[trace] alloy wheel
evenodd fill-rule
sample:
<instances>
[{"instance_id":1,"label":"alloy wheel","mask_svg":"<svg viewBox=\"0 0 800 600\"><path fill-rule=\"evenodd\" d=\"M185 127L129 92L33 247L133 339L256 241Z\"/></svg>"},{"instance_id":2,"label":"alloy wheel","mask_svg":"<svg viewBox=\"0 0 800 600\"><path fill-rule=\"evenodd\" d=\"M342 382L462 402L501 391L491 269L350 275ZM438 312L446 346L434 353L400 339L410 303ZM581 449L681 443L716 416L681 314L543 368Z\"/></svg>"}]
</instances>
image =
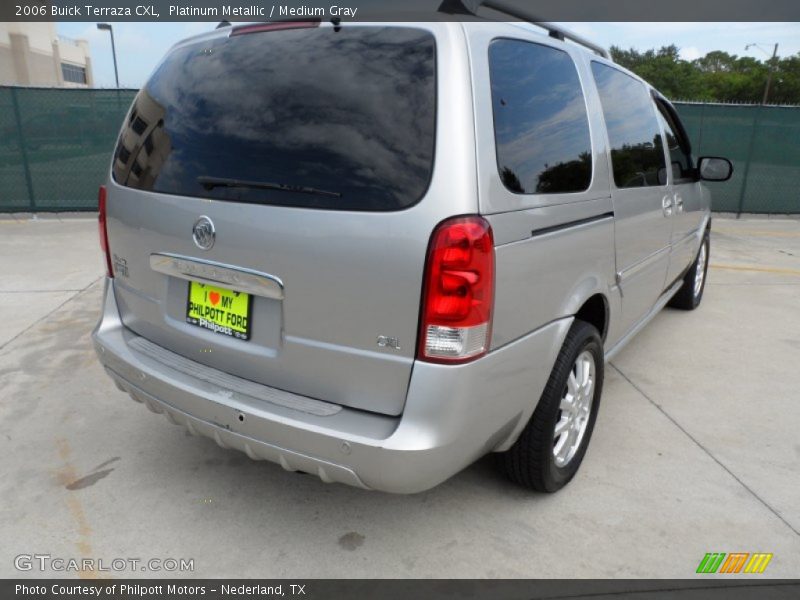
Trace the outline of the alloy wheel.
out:
<instances>
[{"instance_id":1,"label":"alloy wheel","mask_svg":"<svg viewBox=\"0 0 800 600\"><path fill-rule=\"evenodd\" d=\"M553 451L555 462L558 467L564 467L571 461L579 449L589 423L594 395L596 375L596 368L594 355L589 350L584 350L577 358L569 375L560 404L559 416L555 425Z\"/></svg>"}]
</instances>

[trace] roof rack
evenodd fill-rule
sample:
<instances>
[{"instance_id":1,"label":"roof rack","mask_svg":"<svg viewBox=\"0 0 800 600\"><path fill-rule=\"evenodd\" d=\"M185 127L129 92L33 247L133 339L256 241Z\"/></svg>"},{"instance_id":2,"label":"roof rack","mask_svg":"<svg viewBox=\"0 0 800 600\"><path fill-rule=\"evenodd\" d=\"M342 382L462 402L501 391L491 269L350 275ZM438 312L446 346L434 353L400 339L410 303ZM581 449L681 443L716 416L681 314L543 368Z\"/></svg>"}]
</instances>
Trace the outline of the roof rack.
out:
<instances>
[{"instance_id":1,"label":"roof rack","mask_svg":"<svg viewBox=\"0 0 800 600\"><path fill-rule=\"evenodd\" d=\"M476 16L479 9L483 7L493 10L535 25L548 31L549 36L562 41L569 40L585 47L605 58L611 60L611 56L607 49L553 23L538 21L536 15L528 9L508 0L444 0L438 9L442 12L469 14Z\"/></svg>"}]
</instances>

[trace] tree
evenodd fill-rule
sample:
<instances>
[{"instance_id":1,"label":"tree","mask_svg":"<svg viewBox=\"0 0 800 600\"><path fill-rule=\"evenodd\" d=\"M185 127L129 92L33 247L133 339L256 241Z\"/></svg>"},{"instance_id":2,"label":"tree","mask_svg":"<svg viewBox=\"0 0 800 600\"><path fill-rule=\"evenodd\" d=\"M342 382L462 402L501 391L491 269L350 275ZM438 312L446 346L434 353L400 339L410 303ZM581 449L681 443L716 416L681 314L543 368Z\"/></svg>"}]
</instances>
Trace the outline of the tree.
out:
<instances>
[{"instance_id":1,"label":"tree","mask_svg":"<svg viewBox=\"0 0 800 600\"><path fill-rule=\"evenodd\" d=\"M667 96L676 99L689 99L705 101L759 103L762 99L770 64L751 57L740 57L721 51L713 51L700 58L690 61L681 58L679 48L673 44L656 50L652 49L643 52L633 49L624 50L612 45L611 54L615 62L629 69L646 80ZM773 66L773 79L769 99L769 103L800 104L800 53L791 57L775 59Z\"/></svg>"}]
</instances>

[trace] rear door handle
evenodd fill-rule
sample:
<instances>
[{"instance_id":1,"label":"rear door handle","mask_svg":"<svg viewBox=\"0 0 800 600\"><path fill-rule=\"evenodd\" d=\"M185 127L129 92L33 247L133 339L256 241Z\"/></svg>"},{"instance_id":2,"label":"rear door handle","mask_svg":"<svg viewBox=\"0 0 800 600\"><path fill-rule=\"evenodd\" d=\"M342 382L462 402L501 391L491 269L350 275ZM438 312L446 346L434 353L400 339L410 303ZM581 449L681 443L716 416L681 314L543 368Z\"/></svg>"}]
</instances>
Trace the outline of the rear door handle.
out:
<instances>
[{"instance_id":1,"label":"rear door handle","mask_svg":"<svg viewBox=\"0 0 800 600\"><path fill-rule=\"evenodd\" d=\"M684 205L683 200L680 194L675 194L674 198L675 202L675 209L677 213L682 213L684 209Z\"/></svg>"},{"instance_id":2,"label":"rear door handle","mask_svg":"<svg viewBox=\"0 0 800 600\"><path fill-rule=\"evenodd\" d=\"M671 196L667 195L662 198L662 211L664 216L667 217L671 216L673 211L673 200Z\"/></svg>"}]
</instances>

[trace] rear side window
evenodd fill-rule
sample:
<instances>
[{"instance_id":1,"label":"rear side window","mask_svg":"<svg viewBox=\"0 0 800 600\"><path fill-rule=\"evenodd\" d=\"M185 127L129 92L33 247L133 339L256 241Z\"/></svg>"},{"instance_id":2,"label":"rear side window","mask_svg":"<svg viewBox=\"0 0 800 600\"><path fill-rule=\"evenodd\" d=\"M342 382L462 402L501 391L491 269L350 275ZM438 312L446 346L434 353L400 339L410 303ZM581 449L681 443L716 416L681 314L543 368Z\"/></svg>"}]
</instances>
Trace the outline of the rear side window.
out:
<instances>
[{"instance_id":1,"label":"rear side window","mask_svg":"<svg viewBox=\"0 0 800 600\"><path fill-rule=\"evenodd\" d=\"M435 124L435 42L431 33L413 27L357 26L340 28L324 27L267 31L219 37L178 48L168 55L136 98L131 119L119 138L112 175L119 184L148 191L232 201L328 209L382 211L403 209L419 201L427 190L432 170Z\"/></svg>"},{"instance_id":2,"label":"rear side window","mask_svg":"<svg viewBox=\"0 0 800 600\"><path fill-rule=\"evenodd\" d=\"M619 70L593 61L592 70L600 96L611 148L611 158L615 183L618 188L660 186L665 184L665 160L659 126L650 95L644 84Z\"/></svg>"},{"instance_id":3,"label":"rear side window","mask_svg":"<svg viewBox=\"0 0 800 600\"><path fill-rule=\"evenodd\" d=\"M576 68L570 56L564 51L537 43L499 38L488 47L496 149L499 173L506 188L515 193L528 194L536 193L547 194L585 191L590 186L592 171L592 158L590 132L584 97Z\"/></svg>"}]
</instances>

